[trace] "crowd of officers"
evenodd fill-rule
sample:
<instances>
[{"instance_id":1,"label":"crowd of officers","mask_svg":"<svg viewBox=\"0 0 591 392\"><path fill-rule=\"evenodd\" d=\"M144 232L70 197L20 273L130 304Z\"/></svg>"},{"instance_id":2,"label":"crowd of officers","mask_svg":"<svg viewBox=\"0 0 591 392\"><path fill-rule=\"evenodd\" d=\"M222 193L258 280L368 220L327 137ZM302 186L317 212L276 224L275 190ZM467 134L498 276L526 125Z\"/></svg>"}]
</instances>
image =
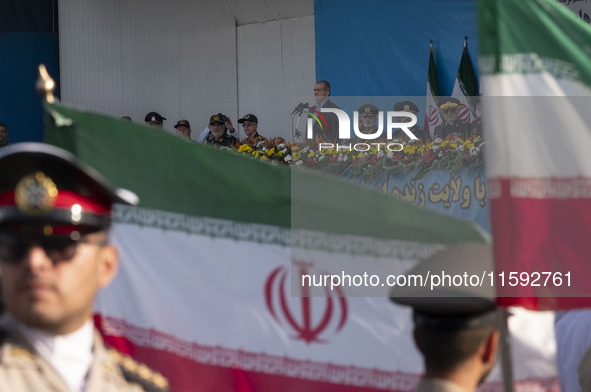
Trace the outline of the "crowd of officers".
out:
<instances>
[{"instance_id":1,"label":"crowd of officers","mask_svg":"<svg viewBox=\"0 0 591 392\"><path fill-rule=\"evenodd\" d=\"M399 128L394 130L391 140L387 140L387 132L382 132L380 136L370 139L372 143L385 143L390 141L405 142L417 142L421 144L426 144L432 141L463 140L476 136L481 136L482 128L481 117L477 116L472 122L463 121L460 117L460 110L462 106L459 100L453 97L438 97L437 124L434 129L433 136L426 130L415 124L408 128L418 140L411 140L409 135ZM258 133L258 117L253 114L247 114L238 120L244 131L245 137L240 140L230 118L222 113L217 113L210 117L208 126L201 132L198 141L221 147L236 149L245 144L253 148L265 146L269 148L273 145L284 140L280 138L268 139ZM338 131L339 124L337 116L333 113L324 112L323 117L326 126L317 123L313 124L313 140L307 142L314 144L323 142L336 144L340 142L365 143L368 139L357 136L351 140L339 140ZM359 116L355 131L368 135L375 135L379 133L378 118L380 109L372 104L363 104L357 111ZM315 84L314 93L315 105L307 108L309 113L320 113L323 108L340 108L330 100L331 86L328 81L320 81ZM411 113L415 115L419 112L418 106L410 100L394 103L394 111ZM190 141L192 130L188 120L181 119L174 126L177 134ZM157 112L149 112L144 119L147 124L153 127L162 128L165 118ZM411 121L410 116L400 116L396 118L399 123L407 123ZM480 114L480 106L478 97L472 97L477 99L475 107L476 114ZM121 119L132 121L129 117L125 116Z\"/></svg>"}]
</instances>

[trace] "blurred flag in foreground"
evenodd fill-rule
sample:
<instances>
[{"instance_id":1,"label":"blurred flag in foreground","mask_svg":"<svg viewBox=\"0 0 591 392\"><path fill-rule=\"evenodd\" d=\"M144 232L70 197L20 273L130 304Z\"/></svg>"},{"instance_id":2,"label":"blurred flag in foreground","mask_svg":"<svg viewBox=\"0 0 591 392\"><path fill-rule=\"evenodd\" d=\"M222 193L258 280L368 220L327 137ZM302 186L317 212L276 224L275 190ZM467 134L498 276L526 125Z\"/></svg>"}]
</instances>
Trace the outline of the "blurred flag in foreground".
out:
<instances>
[{"instance_id":1,"label":"blurred flag in foreground","mask_svg":"<svg viewBox=\"0 0 591 392\"><path fill-rule=\"evenodd\" d=\"M504 272L498 279L497 292L504 305L521 305L531 309L562 309L591 306L591 287L588 283L591 271L589 234L591 230L591 72L591 28L565 7L554 0L480 0L478 4L478 14L480 45L480 69L485 100L485 137L487 145L486 167L489 184L488 195L491 200L491 220L497 273Z\"/></svg>"},{"instance_id":2,"label":"blurred flag in foreground","mask_svg":"<svg viewBox=\"0 0 591 392\"><path fill-rule=\"evenodd\" d=\"M101 172L115 184L135 191L141 199L139 208L116 208L112 235L121 257L120 271L112 285L98 296L95 319L107 342L161 372L171 380L171 391L383 391L412 391L422 374L422 362L412 340L412 326L409 310L389 303L387 274L402 274L418 260L448 245L460 242L484 242L487 237L473 224L399 201L383 194L301 170L291 170L188 141L162 131L91 113L84 113L55 104L47 107L50 118L50 142L68 149ZM538 326L544 320L515 317L517 329L523 332L515 348L525 354L516 375L521 384L551 391L556 384L551 347L527 324ZM304 288L298 283L303 275L315 276L315 282L330 274L344 279L351 275L351 283L330 281ZM497 381L487 384L494 390Z\"/></svg>"}]
</instances>

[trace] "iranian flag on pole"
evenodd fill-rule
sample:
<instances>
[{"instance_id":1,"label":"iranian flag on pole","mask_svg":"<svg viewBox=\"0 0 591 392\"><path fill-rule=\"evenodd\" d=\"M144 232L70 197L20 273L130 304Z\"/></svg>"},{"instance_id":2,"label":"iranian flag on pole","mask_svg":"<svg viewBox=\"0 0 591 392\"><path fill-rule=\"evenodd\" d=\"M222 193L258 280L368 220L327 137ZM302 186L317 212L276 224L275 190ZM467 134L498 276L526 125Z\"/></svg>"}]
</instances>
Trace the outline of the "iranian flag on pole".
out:
<instances>
[{"instance_id":1,"label":"iranian flag on pole","mask_svg":"<svg viewBox=\"0 0 591 392\"><path fill-rule=\"evenodd\" d=\"M589 278L591 274L591 242L588 237L591 230L591 114L588 98L591 94L591 28L555 0L480 0L478 6L482 86L486 94L484 122L487 147L486 162L496 269L504 274L504 285L498 285L499 296L505 297L503 304L523 306L534 309L562 309L591 306Z\"/></svg>"},{"instance_id":2,"label":"iranian flag on pole","mask_svg":"<svg viewBox=\"0 0 591 392\"><path fill-rule=\"evenodd\" d=\"M53 104L48 106L50 121L49 141L71 151L105 175L114 184L135 191L140 199L139 207L116 207L111 239L119 248L120 270L114 282L97 296L96 323L108 343L163 373L171 382L171 391L356 391L413 391L422 374L422 360L413 343L410 310L389 303L387 276L405 272L417 261L455 242L485 242L487 236L471 223L433 212L364 188L301 170L291 170L204 145L190 142L163 131ZM556 383L548 350L531 328L549 320L514 317L528 352L516 374L521 385L538 386L540 390L551 390ZM314 279L311 287L299 284L306 274ZM328 273L342 280L338 286L334 279L322 281ZM498 373L488 387L498 388Z\"/></svg>"},{"instance_id":3,"label":"iranian flag on pole","mask_svg":"<svg viewBox=\"0 0 591 392\"><path fill-rule=\"evenodd\" d=\"M452 94L453 97L457 98L460 102L458 110L459 112L459 118L463 121L470 123L474 120L475 109L475 105L473 101L474 97L478 96L478 90L476 77L470 57L467 48L467 37L464 37L464 45L459 67Z\"/></svg>"},{"instance_id":4,"label":"iranian flag on pole","mask_svg":"<svg viewBox=\"0 0 591 392\"><path fill-rule=\"evenodd\" d=\"M424 123L424 129L428 131L432 138L435 127L441 123L442 121L439 111L439 107L437 102L437 98L440 94L438 79L435 64L433 48L433 42L431 39L430 44L430 51L426 97L426 109Z\"/></svg>"}]
</instances>

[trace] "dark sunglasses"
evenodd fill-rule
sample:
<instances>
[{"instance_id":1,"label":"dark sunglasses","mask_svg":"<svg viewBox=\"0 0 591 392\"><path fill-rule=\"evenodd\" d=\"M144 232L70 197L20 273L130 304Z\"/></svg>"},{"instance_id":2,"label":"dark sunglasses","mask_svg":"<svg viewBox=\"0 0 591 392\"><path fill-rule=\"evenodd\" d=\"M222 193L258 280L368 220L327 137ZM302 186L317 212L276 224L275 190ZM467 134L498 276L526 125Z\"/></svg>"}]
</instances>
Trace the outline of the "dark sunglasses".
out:
<instances>
[{"instance_id":1,"label":"dark sunglasses","mask_svg":"<svg viewBox=\"0 0 591 392\"><path fill-rule=\"evenodd\" d=\"M457 109L443 109L442 111L444 112L442 113L449 114L457 111Z\"/></svg>"},{"instance_id":2,"label":"dark sunglasses","mask_svg":"<svg viewBox=\"0 0 591 392\"><path fill-rule=\"evenodd\" d=\"M73 258L76 252L77 247L79 243L95 244L101 246L107 245L107 241L90 241L83 236L76 240L69 237L53 236L32 236L9 234L0 234L0 262L4 263L15 264L24 259L27 253L34 244L42 248L48 257L54 264L60 262L67 261Z\"/></svg>"},{"instance_id":3,"label":"dark sunglasses","mask_svg":"<svg viewBox=\"0 0 591 392\"><path fill-rule=\"evenodd\" d=\"M252 126L257 123L245 123L247 122L243 123L242 125L244 128Z\"/></svg>"}]
</instances>

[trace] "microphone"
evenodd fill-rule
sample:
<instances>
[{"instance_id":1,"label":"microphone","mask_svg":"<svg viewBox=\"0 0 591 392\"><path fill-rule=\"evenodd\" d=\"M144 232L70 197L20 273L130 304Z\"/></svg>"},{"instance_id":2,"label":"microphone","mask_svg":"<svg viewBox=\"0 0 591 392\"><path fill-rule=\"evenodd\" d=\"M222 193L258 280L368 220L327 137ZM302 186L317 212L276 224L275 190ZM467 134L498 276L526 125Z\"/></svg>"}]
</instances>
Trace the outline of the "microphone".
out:
<instances>
[{"instance_id":1,"label":"microphone","mask_svg":"<svg viewBox=\"0 0 591 392\"><path fill-rule=\"evenodd\" d=\"M308 103L300 103L300 104L296 106L296 108L292 111L291 115L295 114L296 113L302 113L302 112L305 108L309 107Z\"/></svg>"}]
</instances>

